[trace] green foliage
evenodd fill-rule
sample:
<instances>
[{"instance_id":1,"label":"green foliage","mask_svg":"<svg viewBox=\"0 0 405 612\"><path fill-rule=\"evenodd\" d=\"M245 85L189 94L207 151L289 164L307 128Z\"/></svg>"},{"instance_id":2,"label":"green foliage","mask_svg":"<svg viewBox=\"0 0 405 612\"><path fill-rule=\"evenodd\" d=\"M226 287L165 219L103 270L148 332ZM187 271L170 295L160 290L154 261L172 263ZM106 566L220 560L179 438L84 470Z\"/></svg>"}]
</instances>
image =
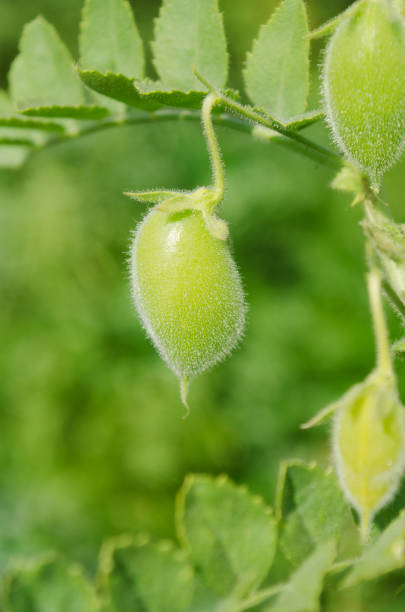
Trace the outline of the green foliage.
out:
<instances>
[{"instance_id":1,"label":"green foliage","mask_svg":"<svg viewBox=\"0 0 405 612\"><path fill-rule=\"evenodd\" d=\"M104 0L86 0L83 11L80 34L80 64L82 68L93 69L102 72L114 72L134 78L142 78L144 74L144 61L143 44L137 29L130 6L126 0L112 0L108 2Z\"/></svg>"},{"instance_id":2,"label":"green foliage","mask_svg":"<svg viewBox=\"0 0 405 612\"><path fill-rule=\"evenodd\" d=\"M170 542L151 543L147 537L124 535L106 541L101 550L95 587L85 578L79 566L71 566L52 553L29 562L14 561L4 576L2 587L4 612L50 612L55 609L64 612L166 612L201 612L208 609L231 612L254 609L261 603L265 612L318 612L326 575L340 570L333 565L337 553L336 539L341 533L347 512L329 472L324 474L317 466L293 462L285 468L285 488L295 487L290 496L286 491L284 497L294 496L302 506L302 525L314 542L311 551L304 556L298 568L287 574L285 582L259 588L272 568L277 548L277 524L272 512L259 497L251 495L245 487L236 486L225 476L214 478L202 475L189 475L177 497L176 522L179 539L183 549L178 549ZM403 566L405 534L404 514L402 512L357 560L343 561L343 566L353 566L341 582L341 587L346 588L374 578Z\"/></svg>"},{"instance_id":3,"label":"green foliage","mask_svg":"<svg viewBox=\"0 0 405 612\"><path fill-rule=\"evenodd\" d=\"M164 0L157 20L155 24L155 39L153 44L154 62L157 71L163 83L170 88L184 90L193 90L200 84L192 72L194 67L212 84L219 89L224 87L226 83L228 70L228 57L224 30L221 15L218 8L218 0Z\"/></svg>"},{"instance_id":4,"label":"green foliage","mask_svg":"<svg viewBox=\"0 0 405 612\"><path fill-rule=\"evenodd\" d=\"M222 476L215 480L202 476L190 476L184 484L177 501L176 519L180 540L188 552L191 559L209 589L221 597L232 595L240 598L247 595L263 581L273 561L276 544L276 525L270 509L266 507L260 498L250 496L246 489L236 487L227 478Z\"/></svg>"},{"instance_id":5,"label":"green foliage","mask_svg":"<svg viewBox=\"0 0 405 612\"><path fill-rule=\"evenodd\" d=\"M333 563L336 553L336 548L333 539L320 544L312 554L292 576L272 607L265 608L265 612L314 612L320 609L320 605L319 600L323 585L323 579Z\"/></svg>"},{"instance_id":6,"label":"green foliage","mask_svg":"<svg viewBox=\"0 0 405 612\"><path fill-rule=\"evenodd\" d=\"M107 73L101 73L95 70L80 70L79 74L85 84L92 89L97 92L121 102L127 105L144 110L153 111L159 108L160 104L147 96L144 97L137 87L135 87L133 80L121 74Z\"/></svg>"},{"instance_id":7,"label":"green foliage","mask_svg":"<svg viewBox=\"0 0 405 612\"><path fill-rule=\"evenodd\" d=\"M254 42L252 52L248 54L244 76L249 97L255 105L263 108L275 117L284 122L304 112L306 107L309 89L309 47L307 17L305 5L302 0L284 0L266 25L261 28L257 40Z\"/></svg>"},{"instance_id":8,"label":"green foliage","mask_svg":"<svg viewBox=\"0 0 405 612\"><path fill-rule=\"evenodd\" d=\"M170 542L162 542L157 545L150 544L142 538L136 541L129 537L122 537L106 543L100 555L98 582L103 600L108 611L115 612L160 612L164 610L172 610L178 612L187 612L193 595L194 581L193 571L185 559L184 554L174 549Z\"/></svg>"},{"instance_id":9,"label":"green foliage","mask_svg":"<svg viewBox=\"0 0 405 612\"><path fill-rule=\"evenodd\" d=\"M387 528L364 552L353 568L344 580L343 586L348 587L358 584L364 581L377 578L384 574L400 568L404 568L405 556L405 513L403 511Z\"/></svg>"},{"instance_id":10,"label":"green foliage","mask_svg":"<svg viewBox=\"0 0 405 612\"><path fill-rule=\"evenodd\" d=\"M76 566L69 566L64 562L53 555L49 554L42 558L31 562L17 562L7 573L4 579L3 592L3 603L5 612L51 612L57 610L61 612L96 612L100 609L97 603L94 589L83 575L81 569Z\"/></svg>"},{"instance_id":11,"label":"green foliage","mask_svg":"<svg viewBox=\"0 0 405 612\"><path fill-rule=\"evenodd\" d=\"M127 0L86 0L81 26L79 70L53 27L41 17L27 25L9 75L10 92L0 94L0 167L18 167L33 150L114 126L175 121L179 143L172 166L159 152L169 132L137 131L136 165L133 161L132 133L111 193L104 181L113 161L110 143L89 148L94 180L82 200L74 195L78 173L53 181L47 168L40 183L26 188L29 199L39 203L40 230L18 210L19 197L1 196L19 228L18 251L4 257L10 237L3 231L0 242L0 268L14 308L4 308L1 400L19 409L1 411L5 450L13 448L4 476L4 525L18 496L40 498L46 538L33 517L20 519L28 535L22 552L37 551L47 537L70 551L81 546L80 534L92 533L78 554L93 568L91 556L105 532L139 529L139 517L162 532L167 532L168 491L162 504L149 502L163 482L177 483L191 465L207 464L216 473L227 458L238 479L246 478L267 495L269 462L289 451L306 397L318 405L352 378L352 367L345 369L353 350L364 357L369 346L359 332L359 348L352 344L363 318L352 313L363 297L357 282L357 241L335 206L321 207L327 197L307 170L286 157L284 170L272 160L273 144L280 144L341 170L344 159L323 146L322 126L300 133L322 119L322 111L305 112L309 87L309 40L332 32L324 76L328 93L346 105L339 118L350 123L347 134L328 105L328 119L344 152L376 179L396 160L403 145L403 22L398 18L403 2L359 2L308 36L306 9L302 0L284 0L255 40L244 71L247 92L254 106L240 104L243 95L225 90L229 56L217 0L164 0L156 24L152 50L158 81L146 76L143 44ZM404 567L403 494L376 516L376 525L362 553L355 523L332 470L298 462L285 462L281 471L275 517L263 501L224 477L188 476L177 498L176 525L181 548L130 535L108 540L102 549L95 588L80 570L51 555L30 563L10 563L2 581L4 611L50 611L237 612L256 608L286 612L315 612L342 587L352 587ZM203 165L195 175L189 159L200 154L181 131L181 120L198 122L211 91L213 121L253 135L270 144L265 162L249 142L230 165L229 182L236 242L251 265L252 302L260 323L252 316L252 335L228 372L228 383L200 391L200 402L208 414L180 433L173 424L167 382L143 345L141 331L134 332L121 292L114 293L115 257L120 260L125 238L111 238L111 199L124 182L157 180L142 158L154 154L154 165L174 189L132 192L131 198L156 205L161 218L172 212L199 220L198 231L216 243L224 240L228 227L212 214L182 214L198 190L179 191L178 185L199 183ZM355 507L367 505L368 521L398 486L403 460L403 414L392 378L372 387L356 387L335 421L335 447L346 460L347 475L339 466L340 485ZM361 171L345 165L333 185L371 206L376 199ZM16 533L1 536L2 563L26 536L17 526ZM51 358L51 335L57 331L67 336L64 359ZM40 341L31 339L31 325L20 324L23 310L39 313ZM207 272L184 287L198 303ZM385 276L400 298L402 279L391 265ZM84 368L88 383L86 390L74 384L74 369ZM167 268L155 284L156 294L173 283ZM18 277L23 262L32 267L39 260L42 272ZM125 234L129 219L116 206L114 220ZM207 255L209 244L196 236L199 264ZM373 51L357 72L361 43ZM337 401L310 424L318 423L342 406ZM128 350L119 367L111 368L111 356ZM259 241L266 223L272 236L263 249ZM361 501L347 491L354 474ZM173 309L183 327L191 328L180 308ZM376 47L371 46L369 25L375 18ZM377 247L393 252L385 232ZM133 471L137 471L142 492L133 492ZM259 276L263 265L272 280L270 288ZM341 324L341 312L350 307L353 317ZM315 436L311 454L324 454ZM332 80L342 65L350 76ZM45 403L37 384L50 388ZM22 341L13 343L14 319ZM393 115L381 112L388 96ZM29 367L17 367L25 350ZM383 106L366 104L384 95ZM155 273L162 261L160 255L150 268ZM257 177L272 173L272 185ZM81 188L84 192L89 174L83 173ZM36 474L37 459L46 475ZM154 417L164 395L164 410ZM227 155L236 155L232 139ZM70 316L78 318L70 325L62 323ZM70 394L71 411L62 401ZM34 488L48 478L45 490ZM77 220L87 214L87 225Z\"/></svg>"},{"instance_id":12,"label":"green foliage","mask_svg":"<svg viewBox=\"0 0 405 612\"><path fill-rule=\"evenodd\" d=\"M299 564L321 543L332 538L338 540L348 522L348 509L344 500L333 471L324 472L315 465L309 465L296 461L291 461L281 466L279 478L279 488L277 506L277 513L282 520L281 525L280 546L285 556L295 565Z\"/></svg>"},{"instance_id":13,"label":"green foliage","mask_svg":"<svg viewBox=\"0 0 405 612\"><path fill-rule=\"evenodd\" d=\"M23 34L20 42L20 52L12 64L9 75L10 89L13 101L17 108L26 114L40 116L53 117L92 119L100 119L108 114L107 109L94 105L86 106L85 93L75 70L69 53L54 28L40 16L24 28Z\"/></svg>"}]
</instances>

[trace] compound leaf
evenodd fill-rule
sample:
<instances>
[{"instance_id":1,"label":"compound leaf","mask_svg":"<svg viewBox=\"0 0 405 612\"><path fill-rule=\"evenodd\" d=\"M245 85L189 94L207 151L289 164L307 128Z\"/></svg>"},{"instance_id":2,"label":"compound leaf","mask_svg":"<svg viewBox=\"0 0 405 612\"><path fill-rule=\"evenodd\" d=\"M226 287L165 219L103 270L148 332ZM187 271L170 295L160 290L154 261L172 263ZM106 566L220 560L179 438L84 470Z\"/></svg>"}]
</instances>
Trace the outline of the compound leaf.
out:
<instances>
[{"instance_id":1,"label":"compound leaf","mask_svg":"<svg viewBox=\"0 0 405 612\"><path fill-rule=\"evenodd\" d=\"M44 18L39 17L25 26L20 42L20 52L13 62L9 74L10 91L14 103L18 110L37 116L95 119L99 119L107 115L109 110L95 106L87 107L84 89L74 68L71 56L55 30Z\"/></svg>"},{"instance_id":2,"label":"compound leaf","mask_svg":"<svg viewBox=\"0 0 405 612\"><path fill-rule=\"evenodd\" d=\"M337 480L332 470L324 472L314 464L307 465L298 461L282 464L280 475L277 508L277 513L281 521L280 546L285 556L294 564L299 564L320 543L332 537L336 539L341 535L344 525L350 518L348 507L339 488Z\"/></svg>"},{"instance_id":3,"label":"compound leaf","mask_svg":"<svg viewBox=\"0 0 405 612\"><path fill-rule=\"evenodd\" d=\"M86 0L83 10L79 41L80 45L80 65L84 68L93 69L104 72L120 73L129 77L135 77L142 78L144 74L144 57L143 44L137 29L131 8L127 0Z\"/></svg>"},{"instance_id":4,"label":"compound leaf","mask_svg":"<svg viewBox=\"0 0 405 612\"><path fill-rule=\"evenodd\" d=\"M144 99L138 89L135 87L134 80L127 77L121 74L115 74L111 72L103 73L96 70L79 70L79 74L84 83L93 90L99 93L124 103L130 106L142 109L142 110L151 111L158 109L161 105L153 100Z\"/></svg>"},{"instance_id":5,"label":"compound leaf","mask_svg":"<svg viewBox=\"0 0 405 612\"><path fill-rule=\"evenodd\" d=\"M265 608L265 612L316 612L320 607L319 600L322 590L323 580L325 575L330 568L336 555L336 547L333 539L319 545L316 549L293 574L285 587L272 606Z\"/></svg>"},{"instance_id":6,"label":"compound leaf","mask_svg":"<svg viewBox=\"0 0 405 612\"><path fill-rule=\"evenodd\" d=\"M308 29L306 9L303 0L284 0L272 16L267 24L261 27L258 37L255 41L251 52L247 54L246 66L244 74L247 93L254 104L261 107L280 120L287 122L290 118L300 115L305 111L309 89L309 41L307 37Z\"/></svg>"},{"instance_id":7,"label":"compound leaf","mask_svg":"<svg viewBox=\"0 0 405 612\"><path fill-rule=\"evenodd\" d=\"M289 119L284 125L290 130L295 131L300 130L324 119L325 115L323 111L314 110Z\"/></svg>"},{"instance_id":8,"label":"compound leaf","mask_svg":"<svg viewBox=\"0 0 405 612\"><path fill-rule=\"evenodd\" d=\"M27 108L21 111L24 115L36 117L51 118L63 118L89 120L100 120L109 115L109 109L95 105L79 105L75 106L63 105L47 105L45 106L33 107Z\"/></svg>"},{"instance_id":9,"label":"compound leaf","mask_svg":"<svg viewBox=\"0 0 405 612\"><path fill-rule=\"evenodd\" d=\"M184 108L199 109L206 93L195 90L184 91L166 88L160 83L147 80L140 81L131 79L121 74L115 74L110 72L104 73L94 70L79 70L79 74L85 84L92 89L97 92L133 107L148 111L155 111L163 105Z\"/></svg>"},{"instance_id":10,"label":"compound leaf","mask_svg":"<svg viewBox=\"0 0 405 612\"><path fill-rule=\"evenodd\" d=\"M202 87L193 73L194 66L204 78L216 88L224 88L227 79L228 65L228 57L222 17L218 7L218 0L163 0L159 16L155 23L155 39L153 43L154 63L157 71L164 84L170 88L187 91Z\"/></svg>"},{"instance_id":11,"label":"compound leaf","mask_svg":"<svg viewBox=\"0 0 405 612\"><path fill-rule=\"evenodd\" d=\"M23 164L31 149L36 146L45 143L47 136L47 132L64 132L64 128L60 124L27 119L13 114L13 108L6 92L0 90L0 168L18 168Z\"/></svg>"},{"instance_id":12,"label":"compound leaf","mask_svg":"<svg viewBox=\"0 0 405 612\"><path fill-rule=\"evenodd\" d=\"M181 542L188 552L191 560L209 589L219 596L226 596L231 593L243 597L260 584L267 574L274 558L276 545L276 524L271 511L260 498L250 495L246 489L235 485L225 477L213 478L202 475L192 475L187 477L178 497L176 514L178 533Z\"/></svg>"},{"instance_id":13,"label":"compound leaf","mask_svg":"<svg viewBox=\"0 0 405 612\"><path fill-rule=\"evenodd\" d=\"M98 578L101 592L108 606L108 611L121 612L164 612L171 610L178 612L187 612L193 596L194 586L194 578L192 570L181 551L175 550L170 542L162 542L157 545L152 545L144 540L134 541L133 538L124 536L110 541L105 544L101 552Z\"/></svg>"},{"instance_id":14,"label":"compound leaf","mask_svg":"<svg viewBox=\"0 0 405 612\"><path fill-rule=\"evenodd\" d=\"M323 37L328 36L334 32L340 24L354 12L357 10L357 6L365 0L357 0L346 9L339 14L309 33L309 38L312 39L322 38Z\"/></svg>"},{"instance_id":15,"label":"compound leaf","mask_svg":"<svg viewBox=\"0 0 405 612\"><path fill-rule=\"evenodd\" d=\"M372 579L394 570L405 566L405 510L380 534L380 536L364 552L345 579L343 583L343 587L350 587L363 581Z\"/></svg>"},{"instance_id":16,"label":"compound leaf","mask_svg":"<svg viewBox=\"0 0 405 612\"><path fill-rule=\"evenodd\" d=\"M29 563L17 562L8 572L4 580L3 592L5 608L8 612L49 612L53 611L64 612L95 612L99 609L93 589L84 576L80 568L76 566L69 566L64 562L53 555L47 555L36 561Z\"/></svg>"}]
</instances>

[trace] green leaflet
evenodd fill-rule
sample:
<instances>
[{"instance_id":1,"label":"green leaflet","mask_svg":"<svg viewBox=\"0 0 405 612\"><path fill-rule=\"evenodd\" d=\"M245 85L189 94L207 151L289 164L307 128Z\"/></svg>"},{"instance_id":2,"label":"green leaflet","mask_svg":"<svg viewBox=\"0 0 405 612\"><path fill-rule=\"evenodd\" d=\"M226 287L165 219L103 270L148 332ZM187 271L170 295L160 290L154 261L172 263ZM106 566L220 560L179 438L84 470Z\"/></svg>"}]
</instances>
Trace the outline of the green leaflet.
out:
<instances>
[{"instance_id":1,"label":"green leaflet","mask_svg":"<svg viewBox=\"0 0 405 612\"><path fill-rule=\"evenodd\" d=\"M168 89L158 82L152 82L147 80L139 81L131 79L121 74L115 74L110 72L102 73L95 70L79 70L79 74L84 83L93 90L104 95L133 107L149 111L155 111L163 105L184 108L199 109L206 93L197 90L183 91L176 89Z\"/></svg>"},{"instance_id":2,"label":"green leaflet","mask_svg":"<svg viewBox=\"0 0 405 612\"><path fill-rule=\"evenodd\" d=\"M268 607L264 608L264 612L315 612L319 610L320 605L319 601L322 590L324 577L330 568L336 555L336 547L333 540L329 540L319 545L316 549L293 574L274 604Z\"/></svg>"},{"instance_id":3,"label":"green leaflet","mask_svg":"<svg viewBox=\"0 0 405 612\"><path fill-rule=\"evenodd\" d=\"M376 2L361 2L341 23L330 40L327 50L323 73L323 88L327 117L338 145L348 158L362 167L369 175L375 186L379 184L382 175L400 156L405 140L405 23L387 1Z\"/></svg>"},{"instance_id":4,"label":"green leaflet","mask_svg":"<svg viewBox=\"0 0 405 612\"><path fill-rule=\"evenodd\" d=\"M6 93L0 90L0 168L10 168L15 169L19 167L23 164L32 148L45 142L47 137L47 132L64 132L64 128L61 124L33 120L29 120L14 114L12 105Z\"/></svg>"},{"instance_id":5,"label":"green leaflet","mask_svg":"<svg viewBox=\"0 0 405 612\"><path fill-rule=\"evenodd\" d=\"M54 555L49 554L36 561L30 562L15 562L6 574L3 589L3 600L6 612L97 612L99 607L92 587L83 575L82 570L77 566L69 566Z\"/></svg>"},{"instance_id":6,"label":"green leaflet","mask_svg":"<svg viewBox=\"0 0 405 612\"><path fill-rule=\"evenodd\" d=\"M293 564L298 565L313 551L317 545L332 537L337 540L340 536L345 525L348 526L349 516L348 507L339 488L337 480L332 470L324 472L314 464L308 464L298 461L291 461L281 465L278 485L277 504L277 516L281 521L280 546L284 554Z\"/></svg>"},{"instance_id":7,"label":"green leaflet","mask_svg":"<svg viewBox=\"0 0 405 612\"><path fill-rule=\"evenodd\" d=\"M53 118L63 118L89 120L100 120L109 115L109 109L95 105L79 105L75 106L63 105L46 105L31 108L27 108L21 111L24 115L36 117Z\"/></svg>"},{"instance_id":8,"label":"green leaflet","mask_svg":"<svg viewBox=\"0 0 405 612\"><path fill-rule=\"evenodd\" d=\"M102 72L120 73L133 78L142 78L144 74L144 54L142 41L137 29L129 3L125 0L86 0L84 5L79 39L80 45L80 64L82 68L93 69Z\"/></svg>"},{"instance_id":9,"label":"green leaflet","mask_svg":"<svg viewBox=\"0 0 405 612\"><path fill-rule=\"evenodd\" d=\"M0 135L0 145L18 145L31 147L35 146L35 143L31 140L32 139L15 136L16 137L8 136L4 136Z\"/></svg>"},{"instance_id":10,"label":"green leaflet","mask_svg":"<svg viewBox=\"0 0 405 612\"><path fill-rule=\"evenodd\" d=\"M310 40L324 37L329 35L333 33L343 20L344 20L357 10L357 5L365 0L358 0L350 5L346 10L339 14L309 33Z\"/></svg>"},{"instance_id":11,"label":"green leaflet","mask_svg":"<svg viewBox=\"0 0 405 612\"><path fill-rule=\"evenodd\" d=\"M120 74L116 74L108 72L104 74L94 70L78 70L80 77L87 86L97 92L121 102L129 106L135 107L147 111L157 110L161 105L153 99L144 98L135 85L134 80Z\"/></svg>"},{"instance_id":12,"label":"green leaflet","mask_svg":"<svg viewBox=\"0 0 405 612\"><path fill-rule=\"evenodd\" d=\"M16 107L27 114L37 116L100 119L108 114L108 110L94 105L87 106L84 89L73 66L72 58L54 28L43 17L39 17L25 26L20 43L20 52L13 62L9 74L9 80L11 96Z\"/></svg>"},{"instance_id":13,"label":"green leaflet","mask_svg":"<svg viewBox=\"0 0 405 612\"><path fill-rule=\"evenodd\" d=\"M225 36L221 14L218 7L218 0L163 0L158 19L155 24L155 39L152 44L155 67L164 85L172 89L186 90L201 89L201 84L193 73L194 66L203 77L215 87L219 89L223 88L226 83L228 70L228 57Z\"/></svg>"},{"instance_id":14,"label":"green leaflet","mask_svg":"<svg viewBox=\"0 0 405 612\"><path fill-rule=\"evenodd\" d=\"M403 568L405 564L405 511L403 511L385 530L370 547L365 550L363 554L354 566L343 582L343 587L349 587L359 583L365 580L371 580L398 568Z\"/></svg>"},{"instance_id":15,"label":"green leaflet","mask_svg":"<svg viewBox=\"0 0 405 612\"><path fill-rule=\"evenodd\" d=\"M181 193L174 190L152 190L154 191L134 192L126 192L123 194L141 203L154 204L162 203L166 200L182 195Z\"/></svg>"},{"instance_id":16,"label":"green leaflet","mask_svg":"<svg viewBox=\"0 0 405 612\"><path fill-rule=\"evenodd\" d=\"M307 18L305 5L302 0L284 0L272 16L267 24L261 27L258 37L254 42L252 50L247 57L244 75L247 92L254 104L263 108L280 120L284 122L304 112L306 107L309 88L309 47Z\"/></svg>"},{"instance_id":17,"label":"green leaflet","mask_svg":"<svg viewBox=\"0 0 405 612\"><path fill-rule=\"evenodd\" d=\"M135 541L130 537L124 536L110 541L105 544L101 552L98 579L100 590L109 612L164 612L170 610L178 612L188 612L194 589L194 579L193 572L181 551L175 550L171 542L162 542L155 545L149 544L147 540L141 539Z\"/></svg>"},{"instance_id":18,"label":"green leaflet","mask_svg":"<svg viewBox=\"0 0 405 612\"><path fill-rule=\"evenodd\" d=\"M14 112L13 106L6 92L1 90L0 91L0 127L13 128L12 132L16 134L28 133L28 134L32 135L32 130L38 131L51 132L61 134L65 133L65 127L59 122L44 121L37 119L27 119ZM10 132L7 130L0 131L0 133L5 135ZM16 131L17 128L23 131Z\"/></svg>"},{"instance_id":19,"label":"green leaflet","mask_svg":"<svg viewBox=\"0 0 405 612\"><path fill-rule=\"evenodd\" d=\"M323 111L315 110L314 111L310 111L294 117L290 117L286 123L283 123L288 130L297 131L309 126L322 120L325 116Z\"/></svg>"},{"instance_id":20,"label":"green leaflet","mask_svg":"<svg viewBox=\"0 0 405 612\"><path fill-rule=\"evenodd\" d=\"M0 117L0 127L5 127L9 128L27 130L36 130L53 133L62 134L65 132L64 126L59 123L49 121L33 120L27 119L23 117L17 116L12 116L10 117Z\"/></svg>"},{"instance_id":21,"label":"green leaflet","mask_svg":"<svg viewBox=\"0 0 405 612\"><path fill-rule=\"evenodd\" d=\"M178 534L181 542L188 551L191 561L210 590L220 596L232 595L240 598L245 596L262 582L270 568L274 559L276 544L276 525L270 509L266 507L260 498L250 495L246 489L235 485L225 477L214 479L207 476L192 475L187 478L179 494L176 514Z\"/></svg>"},{"instance_id":22,"label":"green leaflet","mask_svg":"<svg viewBox=\"0 0 405 612\"><path fill-rule=\"evenodd\" d=\"M195 576L193 599L187 612L219 612L223 611L224 601L216 596L203 584L198 575Z\"/></svg>"}]
</instances>

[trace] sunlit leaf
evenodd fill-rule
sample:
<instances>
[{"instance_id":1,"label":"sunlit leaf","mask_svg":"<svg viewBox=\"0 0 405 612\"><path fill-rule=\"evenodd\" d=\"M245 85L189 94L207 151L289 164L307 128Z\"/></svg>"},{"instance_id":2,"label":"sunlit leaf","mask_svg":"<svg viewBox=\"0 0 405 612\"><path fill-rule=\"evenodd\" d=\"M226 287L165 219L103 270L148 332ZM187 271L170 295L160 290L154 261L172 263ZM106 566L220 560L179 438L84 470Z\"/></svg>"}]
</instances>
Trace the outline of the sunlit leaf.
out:
<instances>
[{"instance_id":1,"label":"sunlit leaf","mask_svg":"<svg viewBox=\"0 0 405 612\"><path fill-rule=\"evenodd\" d=\"M202 76L215 87L222 88L226 85L228 66L228 57L222 17L218 7L218 0L164 0L155 27L155 39L153 43L154 63L162 82L169 88L183 90L201 89L201 84L193 74L193 66L197 69Z\"/></svg>"},{"instance_id":2,"label":"sunlit leaf","mask_svg":"<svg viewBox=\"0 0 405 612\"><path fill-rule=\"evenodd\" d=\"M25 26L20 42L20 52L13 62L9 74L10 91L14 103L19 111L25 111L30 115L90 119L98 119L107 115L109 110L93 106L87 107L83 86L75 70L69 52L59 37L55 29L43 17L39 17Z\"/></svg>"},{"instance_id":3,"label":"sunlit leaf","mask_svg":"<svg viewBox=\"0 0 405 612\"><path fill-rule=\"evenodd\" d=\"M244 74L247 92L254 104L265 109L280 120L285 121L303 113L306 107L309 88L309 49L307 17L305 5L302 0L284 0L272 16L267 24L260 29L258 37L254 42L252 50L247 57Z\"/></svg>"},{"instance_id":4,"label":"sunlit leaf","mask_svg":"<svg viewBox=\"0 0 405 612\"><path fill-rule=\"evenodd\" d=\"M162 542L154 546L145 541L135 541L130 537L125 536L106 543L101 554L98 580L102 595L109 606L108 610L116 612L163 612L170 610L178 612L186 612L192 599L194 587L194 579L193 572L181 551L175 550L171 542Z\"/></svg>"},{"instance_id":5,"label":"sunlit leaf","mask_svg":"<svg viewBox=\"0 0 405 612\"><path fill-rule=\"evenodd\" d=\"M324 577L330 568L334 560L336 553L336 547L332 539L319 545L313 554L307 558L301 566L294 572L286 586L278 597L274 604L264 609L264 612L317 612L321 606L319 601L322 590Z\"/></svg>"},{"instance_id":6,"label":"sunlit leaf","mask_svg":"<svg viewBox=\"0 0 405 612\"><path fill-rule=\"evenodd\" d=\"M53 555L48 555L37 561L31 562L21 562L15 563L6 575L4 583L4 599L7 612L45 612L49 611L68 612L95 612L99 609L93 589L84 576L82 570L77 566L69 566Z\"/></svg>"},{"instance_id":7,"label":"sunlit leaf","mask_svg":"<svg viewBox=\"0 0 405 612\"><path fill-rule=\"evenodd\" d=\"M276 540L276 525L271 511L260 498L250 495L246 489L235 485L225 477L214 479L207 476L192 475L187 478L179 494L176 513L178 533L180 540L188 552L191 560L206 584L217 595L224 596L232 592L242 596L258 586L263 581L274 559Z\"/></svg>"},{"instance_id":8,"label":"sunlit leaf","mask_svg":"<svg viewBox=\"0 0 405 612\"><path fill-rule=\"evenodd\" d=\"M142 78L144 73L144 55L142 41L138 32L130 5L126 0L86 0L84 7L80 31L80 64L82 68L92 69L102 72L120 73L129 77Z\"/></svg>"}]
</instances>

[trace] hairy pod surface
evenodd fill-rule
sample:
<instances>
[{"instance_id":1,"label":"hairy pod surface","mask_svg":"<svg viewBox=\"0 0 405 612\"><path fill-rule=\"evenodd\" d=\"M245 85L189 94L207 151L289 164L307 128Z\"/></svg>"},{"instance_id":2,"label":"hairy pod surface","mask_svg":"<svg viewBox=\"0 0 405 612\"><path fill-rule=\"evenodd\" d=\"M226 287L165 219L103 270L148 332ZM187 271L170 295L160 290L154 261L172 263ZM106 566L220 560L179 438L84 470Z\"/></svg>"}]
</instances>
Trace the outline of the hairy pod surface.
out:
<instances>
[{"instance_id":1,"label":"hairy pod surface","mask_svg":"<svg viewBox=\"0 0 405 612\"><path fill-rule=\"evenodd\" d=\"M158 206L151 210L137 228L132 248L131 263L132 292L138 313L148 334L159 353L180 379L188 379L200 373L226 357L237 344L243 333L245 321L245 300L240 277L226 241L216 238L208 231L201 212L196 209L173 213L160 210Z\"/></svg>"},{"instance_id":2,"label":"hairy pod surface","mask_svg":"<svg viewBox=\"0 0 405 612\"><path fill-rule=\"evenodd\" d=\"M391 499L397 489L405 463L405 423L404 410L399 400L395 380L390 377L386 378L375 372L365 382L355 386L342 400L341 404L335 415L333 445L335 463L342 488L348 500L360 514L363 537L367 537L371 521L376 512Z\"/></svg>"},{"instance_id":3,"label":"hairy pod surface","mask_svg":"<svg viewBox=\"0 0 405 612\"><path fill-rule=\"evenodd\" d=\"M323 73L323 89L327 118L338 145L348 158L364 168L374 183L378 183L381 176L399 157L405 142L405 28L404 19L388 0L362 0L356 11L343 20L333 35L327 47Z\"/></svg>"}]
</instances>

